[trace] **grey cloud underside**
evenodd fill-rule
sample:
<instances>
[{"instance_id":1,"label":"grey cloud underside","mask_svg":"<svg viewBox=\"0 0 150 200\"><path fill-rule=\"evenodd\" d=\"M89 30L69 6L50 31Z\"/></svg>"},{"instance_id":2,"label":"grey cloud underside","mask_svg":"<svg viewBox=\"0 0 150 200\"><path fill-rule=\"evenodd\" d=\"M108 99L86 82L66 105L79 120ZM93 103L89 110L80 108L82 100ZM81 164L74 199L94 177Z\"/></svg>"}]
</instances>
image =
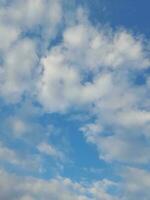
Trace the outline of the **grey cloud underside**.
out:
<instances>
[{"instance_id":1,"label":"grey cloud underside","mask_svg":"<svg viewBox=\"0 0 150 200\"><path fill-rule=\"evenodd\" d=\"M136 164L140 165L149 164L150 158L149 154L150 146L149 140L150 122L150 107L149 98L150 82L149 75L146 71L150 65L148 42L130 32L124 29L119 29L114 31L107 27L103 26L94 26L88 19L87 15L81 7L74 12L73 19L64 21L68 16L64 13L63 6L63 1L45 0L29 0L25 1L14 0L6 6L1 6L0 11L0 97L8 104L16 104L22 101L23 97L28 97L40 104L43 113L69 113L72 108L84 110L90 113L89 116L97 116L94 123L86 124L80 128L84 135L86 140L96 146L99 153L99 157L107 162L112 162L116 161L122 164L122 166ZM47 199L50 197L54 199L69 200L77 199L82 200L94 199L111 200L116 198L107 193L103 185L98 189L92 188L88 189L80 184L75 184L68 180L61 179L49 181L50 182L29 178L25 179L25 183L18 186L22 179L2 171L2 178L0 183L2 186L1 194L3 199L19 199L23 200L30 199ZM133 200L142 198L146 200L150 199L150 193L144 188L148 188L150 184L147 178L150 176L148 172L132 168L120 176L124 176L125 183L120 183L124 191L124 197L119 197L124 200L129 199ZM15 137L24 135L27 129L35 130L29 122L20 116L15 118L9 118L7 123L13 130ZM35 145L38 151L44 154L52 156L63 160L63 154L53 146L44 141ZM0 143L0 159L5 159L6 154L12 164L22 162L14 152ZM135 83L136 76L140 74L145 76L142 84ZM16 181L16 187L12 194L11 187L6 180ZM58 39L58 34L61 34L61 42L51 46L51 42ZM57 196L57 190L63 190L63 196ZM142 182L136 179L136 175L142 178ZM88 196L88 190L92 191L91 192L92 197ZM35 188L29 187L35 182ZM42 196L37 197L37 192ZM63 181L64 187L60 186ZM98 187L96 182L94 187ZM131 176L128 175L133 172ZM47 188L45 189L42 184Z\"/></svg>"}]
</instances>

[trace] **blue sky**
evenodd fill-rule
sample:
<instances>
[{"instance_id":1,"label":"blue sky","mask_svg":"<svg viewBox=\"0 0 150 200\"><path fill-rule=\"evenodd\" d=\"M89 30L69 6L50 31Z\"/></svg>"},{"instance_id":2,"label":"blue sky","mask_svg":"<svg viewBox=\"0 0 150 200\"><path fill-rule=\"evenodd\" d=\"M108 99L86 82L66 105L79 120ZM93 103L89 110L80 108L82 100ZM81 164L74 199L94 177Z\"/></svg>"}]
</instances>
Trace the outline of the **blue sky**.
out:
<instances>
[{"instance_id":1,"label":"blue sky","mask_svg":"<svg viewBox=\"0 0 150 200\"><path fill-rule=\"evenodd\" d=\"M0 0L0 199L5 200L135 200L150 200L150 173L149 169L150 157L149 153L150 149L150 104L149 100L150 82L149 76L150 72L149 38L150 32L149 20L150 16L149 10L150 2L146 0L116 0L112 1L108 0L26 0Z\"/></svg>"}]
</instances>

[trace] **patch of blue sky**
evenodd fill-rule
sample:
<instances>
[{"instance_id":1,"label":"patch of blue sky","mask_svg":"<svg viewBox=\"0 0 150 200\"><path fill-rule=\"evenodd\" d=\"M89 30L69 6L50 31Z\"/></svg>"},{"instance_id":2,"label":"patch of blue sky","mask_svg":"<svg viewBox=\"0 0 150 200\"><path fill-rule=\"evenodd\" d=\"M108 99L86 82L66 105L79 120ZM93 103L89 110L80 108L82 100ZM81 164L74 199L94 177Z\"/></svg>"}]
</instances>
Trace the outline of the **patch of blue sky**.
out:
<instances>
[{"instance_id":1,"label":"patch of blue sky","mask_svg":"<svg viewBox=\"0 0 150 200\"><path fill-rule=\"evenodd\" d=\"M149 9L150 4L149 0L142 0L144 1L138 0L125 1L123 0L116 0L112 1L108 0L100 0L102 1L97 0L91 1L93 0L76 0L76 4L78 5L79 4L83 5L88 8L90 15L90 19L95 23L109 24L113 29L120 27L120 26L136 32L137 33L144 34L148 39L150 34L149 24L149 20L150 16Z\"/></svg>"}]
</instances>

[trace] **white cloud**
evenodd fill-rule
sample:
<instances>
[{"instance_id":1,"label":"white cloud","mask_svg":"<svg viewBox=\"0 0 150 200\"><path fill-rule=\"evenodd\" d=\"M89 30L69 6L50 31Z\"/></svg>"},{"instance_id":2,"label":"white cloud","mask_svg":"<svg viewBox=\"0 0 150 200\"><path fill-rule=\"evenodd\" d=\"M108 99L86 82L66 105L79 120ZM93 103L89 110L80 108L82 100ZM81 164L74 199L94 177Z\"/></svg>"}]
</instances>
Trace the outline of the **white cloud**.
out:
<instances>
[{"instance_id":1,"label":"white cloud","mask_svg":"<svg viewBox=\"0 0 150 200\"><path fill-rule=\"evenodd\" d=\"M1 96L10 101L15 103L20 100L20 99L23 94L31 89L33 91L32 85L33 79L33 71L34 69L34 74L37 78L39 71L37 60L41 58L37 58L37 52L44 54L52 39L56 34L59 27L58 25L62 18L62 6L60 1L50 0L51 1L43 0L37 0L35 1L31 0L23 1L14 0L6 6L1 6L0 11L0 62L2 59L2 64L0 63L0 83L2 83L0 86ZM33 35L32 39L28 38L30 34L28 36L29 31ZM34 34L38 34L34 38Z\"/></svg>"},{"instance_id":2,"label":"white cloud","mask_svg":"<svg viewBox=\"0 0 150 200\"><path fill-rule=\"evenodd\" d=\"M145 125L150 122L150 112L146 111L139 110L135 111L134 110L132 111L128 110L130 111L127 111L120 114L122 115L118 116L118 119L122 125L129 126L133 126L137 125L135 126Z\"/></svg>"},{"instance_id":3,"label":"white cloud","mask_svg":"<svg viewBox=\"0 0 150 200\"><path fill-rule=\"evenodd\" d=\"M68 50L67 54L68 58L74 62L79 64L83 67L89 67L95 69L104 67L113 69L124 68L145 68L149 66L150 62L147 55L145 53L144 47L141 39L135 37L130 33L125 30L118 30L115 32L104 27L99 28L92 26L89 22L85 22L80 24L76 24L66 29L64 33L64 40L65 46Z\"/></svg>"},{"instance_id":4,"label":"white cloud","mask_svg":"<svg viewBox=\"0 0 150 200\"><path fill-rule=\"evenodd\" d=\"M27 177L18 176L14 174L9 173L3 170L0 170L0 177L1 175L0 184L0 198L8 200L29 200L29 199L33 200L37 199L44 200L52 199L63 200L116 200L120 199L121 200L139 200L141 199L148 200L150 195L149 189L150 185L149 179L150 175L148 171L143 170L135 168L127 168L122 172L122 176L123 180L117 183L113 182L109 180L105 179L88 184L83 183L75 182L70 179L62 177L58 177L51 179L47 180L25 176ZM112 195L107 191L112 191L112 190L117 192L116 195Z\"/></svg>"},{"instance_id":5,"label":"white cloud","mask_svg":"<svg viewBox=\"0 0 150 200\"><path fill-rule=\"evenodd\" d=\"M37 146L37 148L40 152L53 157L57 159L63 159L63 157L64 157L62 152L58 150L53 146L47 143L43 142L41 143Z\"/></svg>"},{"instance_id":6,"label":"white cloud","mask_svg":"<svg viewBox=\"0 0 150 200\"><path fill-rule=\"evenodd\" d=\"M124 196L123 200L138 200L142 199L147 200L150 198L150 193L149 189L150 185L150 173L148 171L140 169L132 168L128 168L128 169L124 171L123 178L124 176L124 181L122 187L122 188L124 192Z\"/></svg>"},{"instance_id":7,"label":"white cloud","mask_svg":"<svg viewBox=\"0 0 150 200\"><path fill-rule=\"evenodd\" d=\"M53 111L65 110L69 107L75 104L79 105L89 103L95 103L97 99L106 98L106 102L106 106L114 106L121 103L120 107L125 105L131 100L132 102L136 98L136 94L132 94L132 92L125 76L129 70L140 70L149 66L149 60L147 54L144 49L144 46L141 39L138 39L131 34L124 30L120 30L109 34L109 30L101 28L101 29L96 28L87 21L83 23L78 23L66 28L64 32L64 41L48 52L46 58L42 59L43 73L41 74L40 85L39 89L42 93L38 97L41 103L48 110ZM90 73L93 81L85 81L84 79L88 73ZM128 90L131 94L123 94L124 88ZM122 98L122 103L117 98ZM119 79L117 83L116 77ZM111 94L112 89L114 93ZM101 104L105 103L103 100ZM123 100L122 95L125 97ZM111 98L108 98L110 94Z\"/></svg>"},{"instance_id":8,"label":"white cloud","mask_svg":"<svg viewBox=\"0 0 150 200\"><path fill-rule=\"evenodd\" d=\"M36 52L35 45L33 41L28 39L23 39L25 40L18 41L7 53L5 57L5 60L2 67L3 71L1 79L1 83L3 83L0 85L1 95L5 97L7 102L19 101L23 93L30 90L31 88L33 77L33 72L34 68L37 63L37 57Z\"/></svg>"},{"instance_id":9,"label":"white cloud","mask_svg":"<svg viewBox=\"0 0 150 200\"><path fill-rule=\"evenodd\" d=\"M142 40L136 38L125 30L118 30L115 32L108 30L104 27L95 27L88 21L85 13L78 12L76 21L70 25L64 30L62 43L52 50L48 51L46 58L42 58L41 64L43 65L43 70L41 78L38 77L39 73L35 66L36 62L35 41L31 40L18 41L7 53L6 58L5 56L6 64L2 68L2 75L8 77L3 83L2 95L8 98L9 95L14 96L12 101L17 101L24 92L30 88L33 90L32 85L28 84L29 80L33 79L30 72L35 69L37 78L33 85L38 87L38 99L43 106L48 110L53 111L62 111L75 104L79 105L84 103L93 103L108 91L112 89L111 84L111 72L110 75L106 73L108 69L116 70L129 68L143 68L148 67L149 61L145 52ZM40 45L42 50L47 42L48 46L52 36L49 32L51 28L55 33L55 28L61 20L62 15L61 2L57 1L44 1L39 0L35 1L29 1L25 2L16 0L8 6L0 8L1 16L1 20L3 24L9 21L9 25L13 27L16 31L18 27L23 31L37 25L42 25L42 30L46 39L48 37L44 43ZM89 70L94 76L92 81L84 82L84 77ZM16 40L17 34L13 38L9 37L10 41ZM35 82L39 78L39 83ZM4 45L6 46L10 43L8 39L8 44ZM23 81L19 81L18 79L23 79ZM97 71L102 69L102 72Z\"/></svg>"},{"instance_id":10,"label":"white cloud","mask_svg":"<svg viewBox=\"0 0 150 200\"><path fill-rule=\"evenodd\" d=\"M66 109L71 102L74 102L75 98L77 101L77 97L79 90L78 91L79 80L79 75L77 71L69 66L68 65L67 63L64 63L64 59L63 55L61 55L55 52L55 49L49 56L42 61L43 65L43 73L40 80L39 84L38 93L38 97L43 106L48 110L53 111L62 111Z\"/></svg>"},{"instance_id":11,"label":"white cloud","mask_svg":"<svg viewBox=\"0 0 150 200\"><path fill-rule=\"evenodd\" d=\"M87 140L96 144L100 154L100 157L106 160L116 160L126 162L144 163L150 161L147 152L149 145L145 144L145 139L140 142L140 137L148 135L147 133L149 120L149 105L143 100L147 99L148 85L144 84L143 86L137 85L133 82L132 76L138 73L144 69L149 67L150 62L145 44L140 37L137 37L125 30L119 30L113 31L107 28L101 27L95 27L86 20L79 20L72 24L64 30L63 41L55 47L51 49L41 63L43 68L38 84L38 93L37 98L46 111L51 112L59 112L66 111L70 108L75 107L80 107L90 109L90 113L97 116L97 122L95 126L100 126L101 130L93 133L93 129L89 134L89 129L85 130L89 125L82 129L86 132ZM110 132L111 137L101 137L100 132ZM140 149L136 156L136 147L138 144ZM111 133L109 128L107 131L107 127L111 127ZM133 146L131 141L136 142ZM121 135L127 134L125 138ZM113 149L110 153L110 147ZM141 132L137 129L141 128ZM91 110L91 105L93 106Z\"/></svg>"},{"instance_id":12,"label":"white cloud","mask_svg":"<svg viewBox=\"0 0 150 200\"><path fill-rule=\"evenodd\" d=\"M100 156L104 159L110 161L119 161L128 163L132 164L130 163L148 163L150 160L149 152L150 148L148 144L143 140L141 140L141 138L137 136L135 137L129 136L125 136L126 133L124 131L123 135L117 135L101 138L99 138L100 142L98 146L98 147L101 152Z\"/></svg>"},{"instance_id":13,"label":"white cloud","mask_svg":"<svg viewBox=\"0 0 150 200\"><path fill-rule=\"evenodd\" d=\"M25 121L24 121L21 119L17 117L11 117L13 116L9 117L7 121L8 121L7 124L11 129L12 132L14 136L19 137L25 134L28 130L28 126Z\"/></svg>"},{"instance_id":14,"label":"white cloud","mask_svg":"<svg viewBox=\"0 0 150 200\"><path fill-rule=\"evenodd\" d=\"M16 41L18 37L20 32L19 29L14 27L10 25L8 25L4 23L0 23L0 53L4 53L5 52L10 48L13 43L14 42Z\"/></svg>"},{"instance_id":15,"label":"white cloud","mask_svg":"<svg viewBox=\"0 0 150 200\"><path fill-rule=\"evenodd\" d=\"M16 153L12 150L6 147L1 143L0 144L0 157L1 161L4 160L5 160L13 164L20 164L20 162L16 155Z\"/></svg>"},{"instance_id":16,"label":"white cloud","mask_svg":"<svg viewBox=\"0 0 150 200\"><path fill-rule=\"evenodd\" d=\"M45 28L49 27L50 24L54 26L60 21L62 13L61 12L61 5L59 0L54 1L54 0L47 1L45 0L35 0L37 1L31 0L26 0L28 1L20 0L14 0L7 6L1 7L0 12L2 21L10 23L16 26L19 26L24 29L27 28L31 28L35 26L44 24L48 26Z\"/></svg>"},{"instance_id":17,"label":"white cloud","mask_svg":"<svg viewBox=\"0 0 150 200\"><path fill-rule=\"evenodd\" d=\"M92 116L96 116L96 123L91 123L80 129L85 132L85 136L88 142L92 142L97 146L100 157L107 161L115 161L143 164L148 163L150 159L149 154L150 146L147 140L149 136L150 109L148 100L149 88L149 79L144 82L142 86L134 83L132 76L143 72L142 70L148 68L150 64L149 56L146 44L138 37L126 30L116 30L114 31L102 26L99 28L91 24L88 20L78 16L71 25L66 24L65 30L62 30L62 40L57 46L50 47L51 40L56 37L62 17L61 1L23 0L14 0L9 6L0 8L0 50L2 61L0 71L0 92L2 97L9 103L14 103L19 102L24 94L26 93L42 106L45 112L66 112L71 108L83 108L89 111ZM43 181L35 179L29 179L29 184L25 177L25 182L20 186L16 184L16 191L21 191L19 199L37 199L37 192L44 199L50 195L54 199L61 199L98 199L100 198L108 200L113 198L102 188L102 192L97 185L93 189L89 188L91 198L83 192L88 189L79 184L80 189L76 192L76 186L70 181L66 180ZM20 165L22 161L14 151L0 144L0 155L1 159L11 163ZM26 131L26 123L21 119L17 118L11 121L11 126L16 134L21 134ZM38 144L38 150L48 155L60 157L60 153L53 147L46 143ZM3 199L10 199L9 193L12 190L6 186L4 188L9 192L1 194ZM31 36L36 28L38 36L36 39L28 36L29 29ZM16 194L11 199L17 199ZM60 194L56 191L64 191ZM5 174L6 178L10 175ZM39 57L39 52L42 53ZM18 181L18 178L13 178ZM37 130L37 128L30 130Z\"/></svg>"},{"instance_id":18,"label":"white cloud","mask_svg":"<svg viewBox=\"0 0 150 200\"><path fill-rule=\"evenodd\" d=\"M8 173L2 170L0 172L1 179L0 180L0 189L1 187L0 197L1 199L10 200L24 200L28 199L36 200L34 199L46 200L51 199L56 200L88 200L95 199L112 200L116 200L118 199L114 197L108 194L107 194L106 190L114 184L114 183L104 180L98 182L88 186L80 183L74 182L71 180L67 178L59 177L54 179L46 180L39 179L30 177L21 177L11 174Z\"/></svg>"},{"instance_id":19,"label":"white cloud","mask_svg":"<svg viewBox=\"0 0 150 200\"><path fill-rule=\"evenodd\" d=\"M18 151L10 148L1 143L0 144L0 157L1 163L8 163L15 166L19 166L21 170L22 169L25 169L27 171L39 171L40 169L40 157L36 155L25 155L25 154L22 156L21 152Z\"/></svg>"},{"instance_id":20,"label":"white cloud","mask_svg":"<svg viewBox=\"0 0 150 200\"><path fill-rule=\"evenodd\" d=\"M87 43L88 41L87 34L88 32L86 31L88 31L86 26L80 25L76 25L78 26L74 26L67 29L64 33L64 42L68 44L67 45L71 46L72 47L79 48L79 47L83 48Z\"/></svg>"}]
</instances>

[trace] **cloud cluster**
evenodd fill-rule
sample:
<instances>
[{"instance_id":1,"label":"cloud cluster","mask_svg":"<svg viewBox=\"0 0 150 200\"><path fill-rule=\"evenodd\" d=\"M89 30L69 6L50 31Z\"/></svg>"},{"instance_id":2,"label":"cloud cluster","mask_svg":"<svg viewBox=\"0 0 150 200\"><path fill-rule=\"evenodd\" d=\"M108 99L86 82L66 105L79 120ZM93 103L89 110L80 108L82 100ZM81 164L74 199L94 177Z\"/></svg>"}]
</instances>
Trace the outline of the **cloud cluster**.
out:
<instances>
[{"instance_id":1,"label":"cloud cluster","mask_svg":"<svg viewBox=\"0 0 150 200\"><path fill-rule=\"evenodd\" d=\"M94 184L89 186L85 184L74 182L67 178L59 177L54 179L48 180L44 180L36 178L28 177L21 177L11 174L8 173L1 169L0 174L1 177L0 182L0 186L1 190L0 197L1 199L10 200L10 199L15 200L39 200L37 199L44 200L52 199L55 200L88 200L93 199L113 200L117 200L117 198L116 198L111 195L107 193L108 188L110 187L114 187L115 183L112 182L107 180L103 180L95 183Z\"/></svg>"},{"instance_id":2,"label":"cloud cluster","mask_svg":"<svg viewBox=\"0 0 150 200\"><path fill-rule=\"evenodd\" d=\"M101 200L99 199L108 200L119 200L117 199L126 200L140 199L142 198L148 200L150 195L149 191L150 183L149 179L150 173L144 170L133 168L129 168L123 171L124 180L122 184L118 186L118 183L113 182L106 179L100 181L94 182L90 185L85 183L74 182L67 178L59 177L48 180L39 179L39 178L28 177L24 177L18 176L14 174L11 174L3 170L0 171L1 178L0 181L0 186L1 190L0 197L2 199L10 200L10 199L14 200L23 199L23 200L46 199L71 200ZM117 186L121 190L123 190L123 194L118 198L107 191L111 191L113 188L115 191Z\"/></svg>"},{"instance_id":3,"label":"cloud cluster","mask_svg":"<svg viewBox=\"0 0 150 200\"><path fill-rule=\"evenodd\" d=\"M124 30L110 31L110 29L99 27L95 27L86 19L78 18L78 22L76 22L64 30L62 43L53 48L48 52L46 57L42 61L43 71L39 80L37 100L42 104L46 111L55 112L64 111L75 106L89 109L92 114L97 116L96 122L102 127L102 131L97 134L91 132L85 135L88 141L96 144L101 158L108 161L119 161L129 163L149 163L149 157L148 152L150 147L147 141L150 120L149 105L147 101L149 88L148 83L148 77L146 77L142 84L135 83L139 73L144 76L149 66L150 62L146 45L142 39ZM105 132L109 132L109 134L105 136ZM139 150L136 149L138 145Z\"/></svg>"},{"instance_id":4,"label":"cloud cluster","mask_svg":"<svg viewBox=\"0 0 150 200\"><path fill-rule=\"evenodd\" d=\"M7 105L11 104L20 106L23 100L28 98L39 106L41 110L34 114L39 116L44 113L60 113L69 112L74 109L85 110L89 114L89 118L94 116L95 121L84 125L80 129L84 134L86 141L96 145L99 153L99 158L109 162L115 161L122 164L134 165L139 164L143 165L149 163L150 159L149 153L150 149L149 137L150 123L150 109L149 96L150 82L148 69L150 64L148 44L142 37L123 29L112 30L111 28L101 25L97 26L92 24L85 13L81 8L75 11L73 20L64 21L66 17L63 11L62 1L56 0L14 0L12 1L3 1L0 11L0 97ZM65 179L61 178L48 181L31 178L21 178L2 171L0 184L2 188L0 194L1 199L20 199L24 200L29 199L48 199L83 200L95 199L114 200L115 198L107 192L108 186L114 185L108 180L97 182L91 186L85 186L79 183L74 183L69 179ZM8 125L15 138L21 137L33 145L40 154L53 157L62 160L64 155L51 144L45 141L45 134L42 139L34 137L35 141L28 136L38 132L41 137L45 129L37 123L38 119L33 119L29 113L25 117L26 108L22 108L22 112L16 116L13 115L9 116L4 124ZM149 188L149 173L143 170L130 168L127 172L122 174L125 181L124 184L120 183L124 188L125 193L123 199L132 199L142 198L147 200L150 195L144 188ZM13 164L21 165L21 162L26 163L28 159L23 161L14 150L12 150L0 143L0 159ZM35 123L30 122L30 118L35 120ZM16 184L12 192L12 185Z\"/></svg>"},{"instance_id":5,"label":"cloud cluster","mask_svg":"<svg viewBox=\"0 0 150 200\"><path fill-rule=\"evenodd\" d=\"M11 102L15 102L20 101L21 97L26 93L29 92L34 84L32 80L36 80L35 74L38 75L38 63L40 58L39 55L41 52L46 51L46 49L49 45L52 39L58 30L58 25L61 20L62 16L61 12L61 5L59 1L40 1L42 0L32 1L34 0L23 1L14 0L10 2L6 2L0 9L0 57L0 86L1 96L7 101Z\"/></svg>"},{"instance_id":6,"label":"cloud cluster","mask_svg":"<svg viewBox=\"0 0 150 200\"><path fill-rule=\"evenodd\" d=\"M41 160L39 156L35 154L36 155L23 155L22 157L21 152L19 155L19 152L12 149L8 147L1 143L0 144L0 161L1 165L9 164L19 167L21 169L25 169L27 171L39 171L41 166L40 161L41 163Z\"/></svg>"},{"instance_id":7,"label":"cloud cluster","mask_svg":"<svg viewBox=\"0 0 150 200\"><path fill-rule=\"evenodd\" d=\"M149 189L148 189L150 186L150 173L148 171L140 169L133 168L129 168L124 171L123 175L125 179L124 180L124 184L121 186L124 187L124 195L123 200L142 199L148 200L150 195Z\"/></svg>"}]
</instances>

